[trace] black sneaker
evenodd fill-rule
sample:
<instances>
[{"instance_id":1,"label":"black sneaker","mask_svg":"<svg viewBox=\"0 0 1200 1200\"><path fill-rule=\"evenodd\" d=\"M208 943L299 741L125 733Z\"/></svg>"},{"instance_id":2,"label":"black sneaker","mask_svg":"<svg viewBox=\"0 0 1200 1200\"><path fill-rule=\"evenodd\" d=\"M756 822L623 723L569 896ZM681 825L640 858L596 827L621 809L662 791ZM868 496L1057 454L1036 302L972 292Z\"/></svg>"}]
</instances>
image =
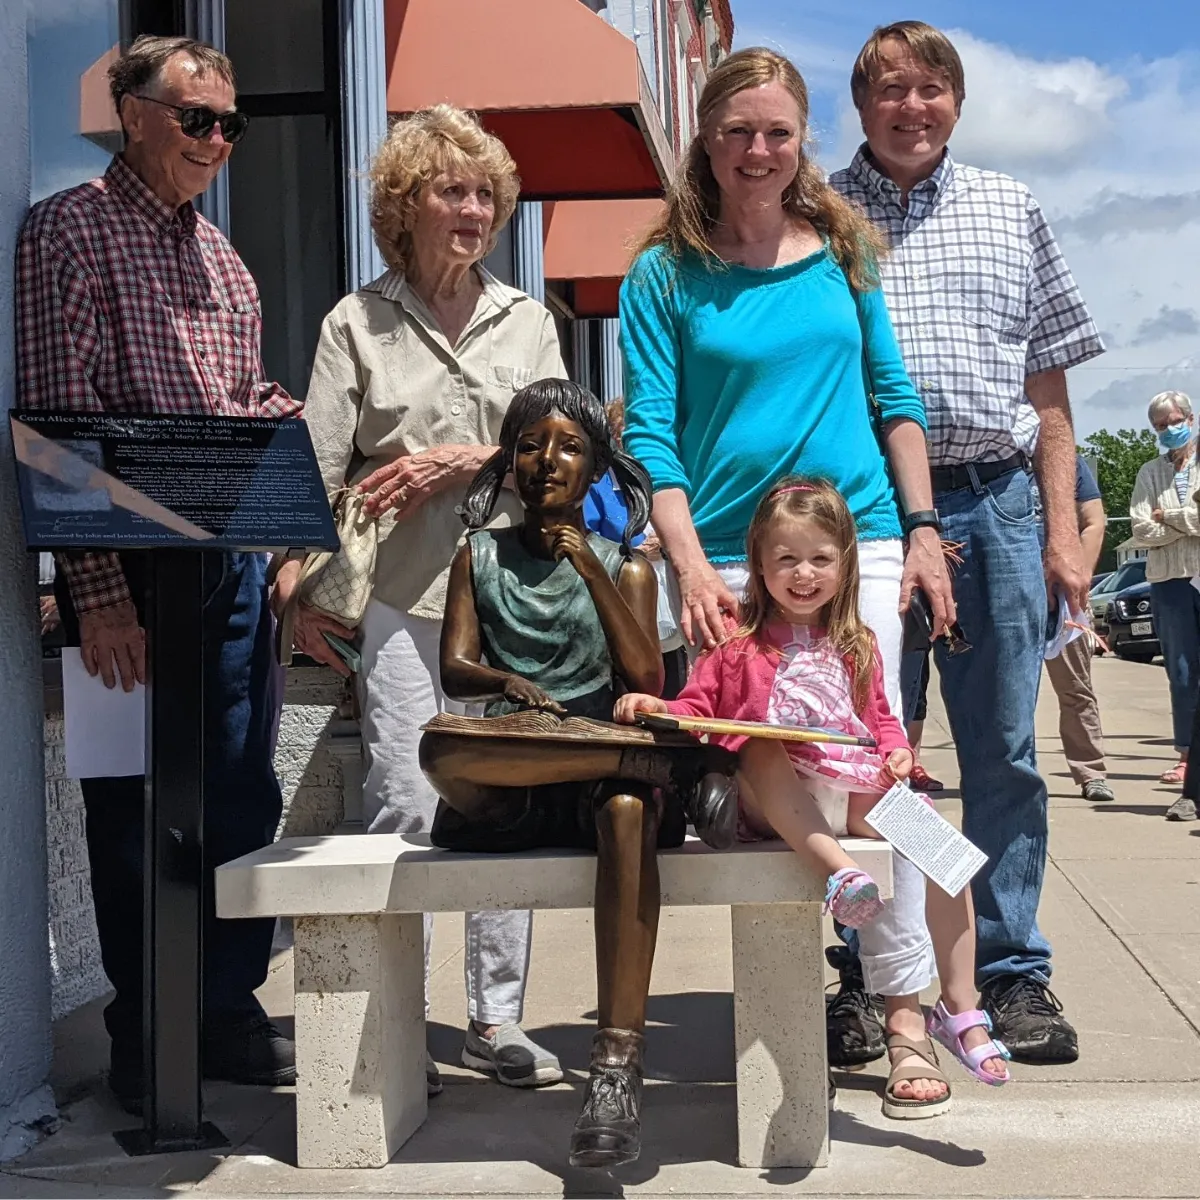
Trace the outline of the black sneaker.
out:
<instances>
[{"instance_id":1,"label":"black sneaker","mask_svg":"<svg viewBox=\"0 0 1200 1200\"><path fill-rule=\"evenodd\" d=\"M572 1167L608 1170L638 1159L641 1147L640 1108L642 1093L642 1036L633 1031L602 1029L594 1037L589 1077L586 1084L582 1110L575 1123L570 1141L569 1162Z\"/></svg>"},{"instance_id":2,"label":"black sneaker","mask_svg":"<svg viewBox=\"0 0 1200 1200\"><path fill-rule=\"evenodd\" d=\"M981 1007L992 1019L994 1036L1008 1048L1014 1060L1029 1063L1068 1063L1078 1059L1078 1038L1075 1029L1062 1014L1063 1006L1046 984L1030 976L1004 975L987 981L981 990Z\"/></svg>"},{"instance_id":3,"label":"black sneaker","mask_svg":"<svg viewBox=\"0 0 1200 1200\"><path fill-rule=\"evenodd\" d=\"M856 1067L883 1058L886 1052L883 1024L882 1003L879 998L866 993L861 964L846 946L826 947L825 955L829 964L839 971L840 982L837 992L826 999L827 1048L829 1065L833 1067Z\"/></svg>"},{"instance_id":4,"label":"black sneaker","mask_svg":"<svg viewBox=\"0 0 1200 1200\"><path fill-rule=\"evenodd\" d=\"M266 1087L292 1085L296 1080L294 1043L288 1039L264 1016L239 1024L223 1025L206 1029L203 1044L203 1074L205 1078Z\"/></svg>"}]
</instances>

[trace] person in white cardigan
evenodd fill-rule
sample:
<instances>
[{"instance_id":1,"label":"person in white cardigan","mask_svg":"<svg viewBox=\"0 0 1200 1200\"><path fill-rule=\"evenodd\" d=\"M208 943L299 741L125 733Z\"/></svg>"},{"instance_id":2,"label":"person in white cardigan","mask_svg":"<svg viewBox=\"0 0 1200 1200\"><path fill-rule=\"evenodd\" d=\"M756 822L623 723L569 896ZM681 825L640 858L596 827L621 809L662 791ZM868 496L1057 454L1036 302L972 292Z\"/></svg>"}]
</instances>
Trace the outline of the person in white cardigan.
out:
<instances>
[{"instance_id":1,"label":"person in white cardigan","mask_svg":"<svg viewBox=\"0 0 1200 1200\"><path fill-rule=\"evenodd\" d=\"M1147 578L1151 585L1152 614L1161 645L1170 686L1174 745L1179 755L1179 763L1161 775L1161 783L1183 784L1192 727L1200 694L1200 593L1190 582L1200 574L1200 511L1194 498L1200 486L1200 468L1196 460L1196 432L1191 400L1183 392L1169 391L1155 396L1149 403L1148 418L1164 454L1141 467L1135 482L1130 507L1133 536L1137 545L1147 549ZM1180 800L1167 811L1168 820L1187 819Z\"/></svg>"}]
</instances>

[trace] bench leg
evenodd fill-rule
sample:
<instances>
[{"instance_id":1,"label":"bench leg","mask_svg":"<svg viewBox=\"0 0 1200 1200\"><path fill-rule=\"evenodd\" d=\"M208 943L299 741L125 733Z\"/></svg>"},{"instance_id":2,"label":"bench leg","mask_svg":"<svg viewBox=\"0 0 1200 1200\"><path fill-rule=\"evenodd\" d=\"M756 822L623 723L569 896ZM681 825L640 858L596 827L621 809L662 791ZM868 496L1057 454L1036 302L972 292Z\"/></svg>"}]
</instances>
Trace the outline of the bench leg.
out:
<instances>
[{"instance_id":1,"label":"bench leg","mask_svg":"<svg viewBox=\"0 0 1200 1200\"><path fill-rule=\"evenodd\" d=\"M356 1168L384 1166L426 1117L423 917L419 913L370 916L305 917L295 919L295 1018L297 1073L297 1160L300 1167Z\"/></svg>"},{"instance_id":2,"label":"bench leg","mask_svg":"<svg viewBox=\"0 0 1200 1200\"><path fill-rule=\"evenodd\" d=\"M817 903L732 905L732 937L737 1067L738 1165L759 1168L808 1168L828 1165L829 1135L821 906Z\"/></svg>"}]
</instances>

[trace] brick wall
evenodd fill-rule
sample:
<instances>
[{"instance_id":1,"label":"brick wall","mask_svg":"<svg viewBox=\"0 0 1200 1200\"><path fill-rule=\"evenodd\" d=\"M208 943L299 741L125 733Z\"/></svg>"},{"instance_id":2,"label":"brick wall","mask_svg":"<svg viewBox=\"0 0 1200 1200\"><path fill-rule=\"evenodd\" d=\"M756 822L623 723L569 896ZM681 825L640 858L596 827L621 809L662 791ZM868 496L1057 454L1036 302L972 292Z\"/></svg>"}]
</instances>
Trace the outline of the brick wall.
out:
<instances>
[{"instance_id":1,"label":"brick wall","mask_svg":"<svg viewBox=\"0 0 1200 1200\"><path fill-rule=\"evenodd\" d=\"M281 719L276 761L285 803L278 836L314 835L331 832L344 821L343 783L348 784L351 797L357 796L359 741L343 688L332 672L319 668L295 667L288 671L285 706ZM50 712L45 719L45 782L49 892L49 932L52 974L52 1012L54 1020L110 989L102 968L91 900L82 797L78 782L64 777L62 713ZM350 820L356 816L352 799Z\"/></svg>"}]
</instances>

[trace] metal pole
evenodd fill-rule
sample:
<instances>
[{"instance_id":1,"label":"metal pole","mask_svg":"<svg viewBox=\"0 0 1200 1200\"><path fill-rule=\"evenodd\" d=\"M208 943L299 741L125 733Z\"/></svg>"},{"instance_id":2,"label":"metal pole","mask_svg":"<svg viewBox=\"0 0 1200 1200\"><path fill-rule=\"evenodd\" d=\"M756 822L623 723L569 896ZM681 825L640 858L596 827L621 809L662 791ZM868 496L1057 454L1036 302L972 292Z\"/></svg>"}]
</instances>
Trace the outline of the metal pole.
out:
<instances>
[{"instance_id":1,"label":"metal pole","mask_svg":"<svg viewBox=\"0 0 1200 1200\"><path fill-rule=\"evenodd\" d=\"M154 551L146 615L148 660L146 801L144 834L143 1031L145 1092L142 1129L116 1133L117 1141L131 1156L227 1145L220 1131L202 1119L201 1058L203 883L203 727L204 699L203 594L204 554L190 550Z\"/></svg>"}]
</instances>

